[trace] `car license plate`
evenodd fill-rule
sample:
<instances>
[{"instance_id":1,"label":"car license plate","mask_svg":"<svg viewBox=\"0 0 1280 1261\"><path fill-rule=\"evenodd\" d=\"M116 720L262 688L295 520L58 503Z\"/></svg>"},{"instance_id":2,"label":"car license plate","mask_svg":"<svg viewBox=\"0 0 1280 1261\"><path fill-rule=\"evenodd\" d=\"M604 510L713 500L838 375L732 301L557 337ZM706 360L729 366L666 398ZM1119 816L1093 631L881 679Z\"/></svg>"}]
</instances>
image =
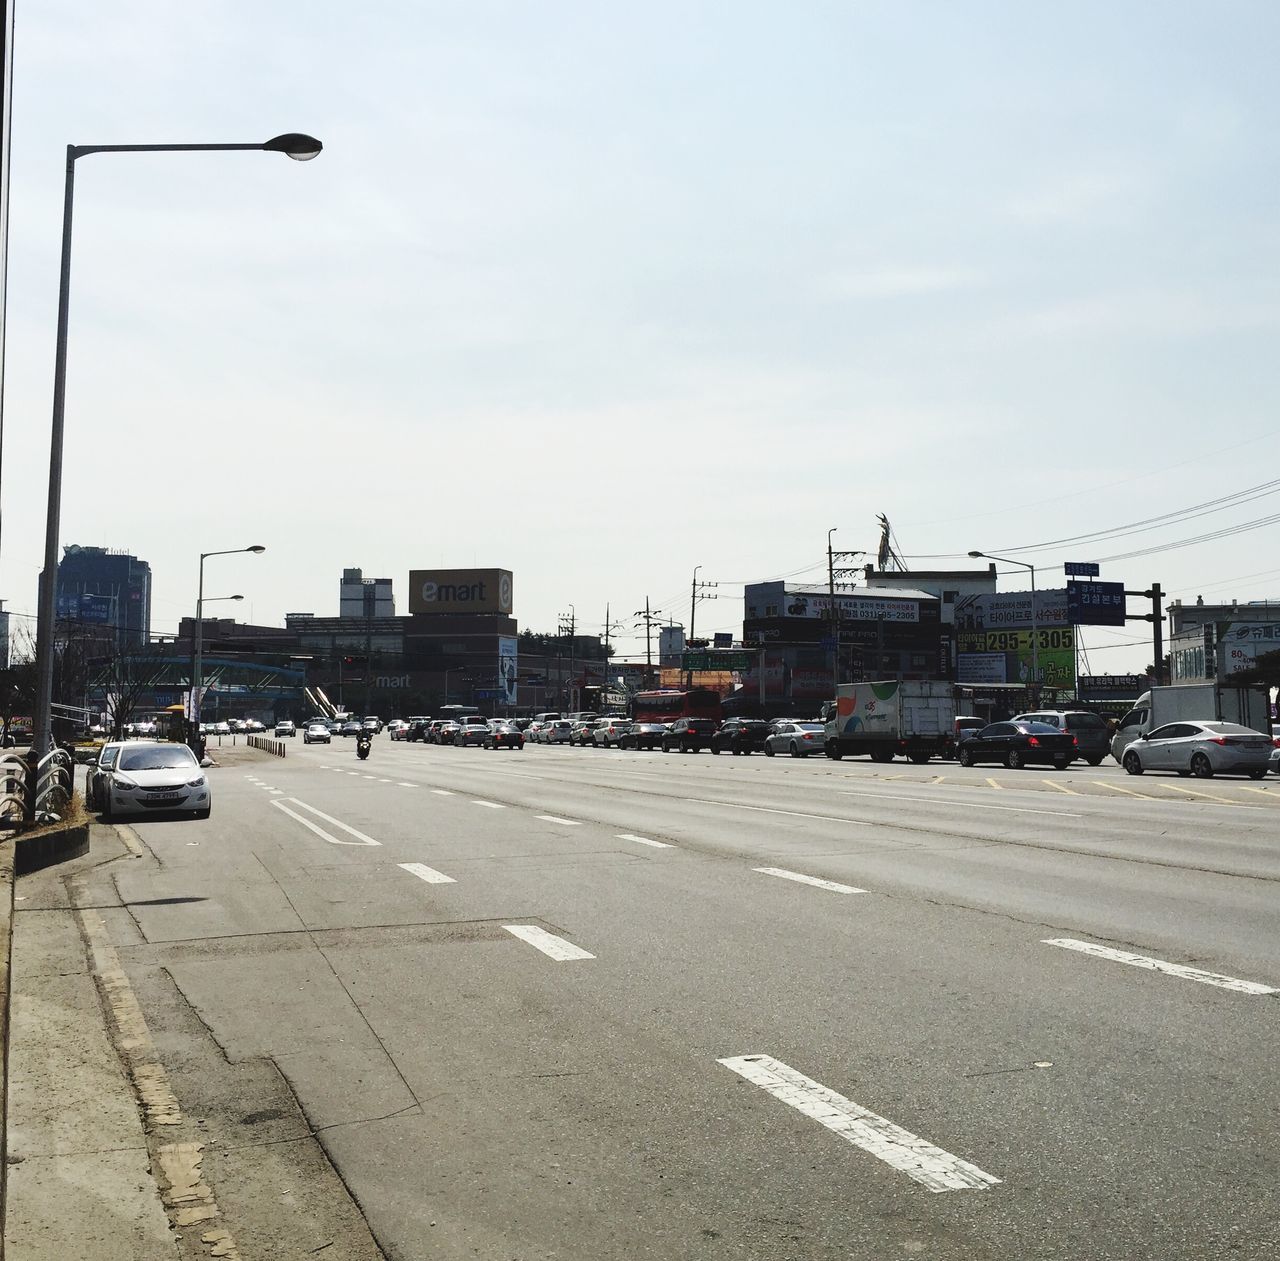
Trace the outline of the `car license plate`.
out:
<instances>
[{"instance_id":1,"label":"car license plate","mask_svg":"<svg viewBox=\"0 0 1280 1261\"><path fill-rule=\"evenodd\" d=\"M180 799L181 795L179 792L165 792L163 793L157 793L149 794L148 800L153 801L175 801Z\"/></svg>"}]
</instances>

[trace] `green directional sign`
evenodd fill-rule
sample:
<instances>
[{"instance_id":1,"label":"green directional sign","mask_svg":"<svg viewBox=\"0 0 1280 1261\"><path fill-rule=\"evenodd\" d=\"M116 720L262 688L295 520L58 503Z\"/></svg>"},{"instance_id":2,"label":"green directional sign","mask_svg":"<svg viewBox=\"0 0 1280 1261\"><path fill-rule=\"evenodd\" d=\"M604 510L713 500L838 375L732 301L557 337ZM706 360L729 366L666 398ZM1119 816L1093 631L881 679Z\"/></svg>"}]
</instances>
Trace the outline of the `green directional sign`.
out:
<instances>
[{"instance_id":1,"label":"green directional sign","mask_svg":"<svg viewBox=\"0 0 1280 1261\"><path fill-rule=\"evenodd\" d=\"M752 669L756 660L756 654L750 651L720 650L682 652L682 669L688 671L731 671L740 672Z\"/></svg>"}]
</instances>

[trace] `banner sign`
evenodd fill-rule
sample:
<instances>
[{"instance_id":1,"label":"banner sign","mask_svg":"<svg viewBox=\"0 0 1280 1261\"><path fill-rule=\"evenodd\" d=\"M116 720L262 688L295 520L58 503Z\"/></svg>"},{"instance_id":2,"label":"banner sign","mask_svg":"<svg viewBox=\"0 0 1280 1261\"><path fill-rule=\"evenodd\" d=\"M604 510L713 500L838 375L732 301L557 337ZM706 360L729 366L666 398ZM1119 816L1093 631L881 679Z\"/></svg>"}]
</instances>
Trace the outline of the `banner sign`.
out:
<instances>
[{"instance_id":1,"label":"banner sign","mask_svg":"<svg viewBox=\"0 0 1280 1261\"><path fill-rule=\"evenodd\" d=\"M1124 584L1119 582L1104 582L1076 581L1068 584L1067 591L1068 615L1072 625L1100 625L1123 626L1126 620L1125 613L1126 605Z\"/></svg>"},{"instance_id":2,"label":"banner sign","mask_svg":"<svg viewBox=\"0 0 1280 1261\"><path fill-rule=\"evenodd\" d=\"M1066 562L1064 566L1064 572L1067 577L1088 577L1097 578L1100 574L1100 564L1095 562Z\"/></svg>"},{"instance_id":3,"label":"banner sign","mask_svg":"<svg viewBox=\"0 0 1280 1261\"><path fill-rule=\"evenodd\" d=\"M913 599L900 599L852 595L837 595L835 599L838 620L871 621L916 622L920 621L920 601ZM831 601L829 596L789 592L784 611L790 617L831 619Z\"/></svg>"},{"instance_id":4,"label":"banner sign","mask_svg":"<svg viewBox=\"0 0 1280 1261\"><path fill-rule=\"evenodd\" d=\"M976 632L963 632L957 635L957 648L960 653L1011 652L1025 652L1030 655L1033 638L1037 640L1037 648L1040 653L1062 649L1072 650L1075 646L1074 630L1068 627L1038 629L1035 633L1030 630L1011 630Z\"/></svg>"},{"instance_id":5,"label":"banner sign","mask_svg":"<svg viewBox=\"0 0 1280 1261\"><path fill-rule=\"evenodd\" d=\"M681 657L681 669L688 671L718 671L741 672L753 669L757 657L754 652L742 651L706 650L708 651L685 651Z\"/></svg>"},{"instance_id":6,"label":"banner sign","mask_svg":"<svg viewBox=\"0 0 1280 1261\"><path fill-rule=\"evenodd\" d=\"M1082 691L1111 692L1124 695L1135 695L1150 688L1150 679L1145 675L1112 675L1098 676L1082 675L1079 679L1079 685Z\"/></svg>"},{"instance_id":7,"label":"banner sign","mask_svg":"<svg viewBox=\"0 0 1280 1261\"><path fill-rule=\"evenodd\" d=\"M957 597L954 608L954 623L957 631L1017 628L1030 628L1032 624L1032 592L979 593ZM1065 626L1070 624L1067 605L1067 589L1061 589L1035 592L1035 621L1040 628Z\"/></svg>"},{"instance_id":8,"label":"banner sign","mask_svg":"<svg viewBox=\"0 0 1280 1261\"><path fill-rule=\"evenodd\" d=\"M1219 623L1217 627L1218 635L1218 652L1220 672L1227 675L1254 668L1258 657L1268 653L1280 651L1280 623Z\"/></svg>"},{"instance_id":9,"label":"banner sign","mask_svg":"<svg viewBox=\"0 0 1280 1261\"><path fill-rule=\"evenodd\" d=\"M517 702L517 668L518 640L514 637L498 637L498 681L500 692L498 697L505 705L514 706Z\"/></svg>"},{"instance_id":10,"label":"banner sign","mask_svg":"<svg viewBox=\"0 0 1280 1261\"><path fill-rule=\"evenodd\" d=\"M112 597L89 594L58 595L56 617L90 623L106 624L111 623Z\"/></svg>"}]
</instances>

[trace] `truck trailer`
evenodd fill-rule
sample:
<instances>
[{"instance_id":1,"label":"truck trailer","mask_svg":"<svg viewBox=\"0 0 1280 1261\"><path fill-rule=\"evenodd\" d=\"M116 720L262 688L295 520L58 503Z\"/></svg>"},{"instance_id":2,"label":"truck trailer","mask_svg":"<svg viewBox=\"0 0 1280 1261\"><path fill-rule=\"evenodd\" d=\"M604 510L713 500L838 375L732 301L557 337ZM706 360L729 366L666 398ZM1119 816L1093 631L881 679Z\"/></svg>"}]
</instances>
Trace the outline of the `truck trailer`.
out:
<instances>
[{"instance_id":1,"label":"truck trailer","mask_svg":"<svg viewBox=\"0 0 1280 1261\"><path fill-rule=\"evenodd\" d=\"M847 755L865 754L876 762L889 762L900 754L919 764L935 756L948 756L953 749L955 709L952 684L946 682L886 680L837 686L835 699L823 705L824 752L835 761Z\"/></svg>"}]
</instances>

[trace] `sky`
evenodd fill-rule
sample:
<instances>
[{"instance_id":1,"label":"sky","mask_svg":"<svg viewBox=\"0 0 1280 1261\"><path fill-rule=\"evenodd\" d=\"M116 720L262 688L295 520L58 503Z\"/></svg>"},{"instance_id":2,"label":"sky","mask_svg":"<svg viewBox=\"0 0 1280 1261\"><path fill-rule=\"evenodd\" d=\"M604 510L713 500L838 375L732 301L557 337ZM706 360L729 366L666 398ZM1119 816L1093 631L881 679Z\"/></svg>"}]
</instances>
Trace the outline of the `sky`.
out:
<instances>
[{"instance_id":1,"label":"sky","mask_svg":"<svg viewBox=\"0 0 1280 1261\"><path fill-rule=\"evenodd\" d=\"M15 613L34 612L43 541L65 144L257 141L296 129L325 142L313 163L262 153L86 156L77 165L61 542L124 548L151 562L155 632L194 612L199 552L263 543L266 554L209 560L207 595L245 594L236 616L272 625L294 610L335 616L342 568L391 579L403 613L410 568L510 568L519 626L550 632L572 608L581 633L602 632L608 608L619 652L643 654L636 609L686 623L694 566L720 597L698 606L697 632L741 631L742 583L784 576L822 583L828 528L840 549L874 551L883 512L910 567L969 567L966 551L1026 548L1138 523L1261 487L1253 498L1132 534L1023 551L1042 587L1061 585L1061 562L1158 552L1102 564L1102 578L1210 601L1280 598L1276 524L1180 548L1174 543L1280 513L1279 82L1280 8L1269 0L1052 4L565 0L330 3L17 0L0 596ZM1138 671L1150 661L1148 627L1084 632L1092 673ZM1001 589L1025 589L1026 575L1001 565Z\"/></svg>"}]
</instances>

